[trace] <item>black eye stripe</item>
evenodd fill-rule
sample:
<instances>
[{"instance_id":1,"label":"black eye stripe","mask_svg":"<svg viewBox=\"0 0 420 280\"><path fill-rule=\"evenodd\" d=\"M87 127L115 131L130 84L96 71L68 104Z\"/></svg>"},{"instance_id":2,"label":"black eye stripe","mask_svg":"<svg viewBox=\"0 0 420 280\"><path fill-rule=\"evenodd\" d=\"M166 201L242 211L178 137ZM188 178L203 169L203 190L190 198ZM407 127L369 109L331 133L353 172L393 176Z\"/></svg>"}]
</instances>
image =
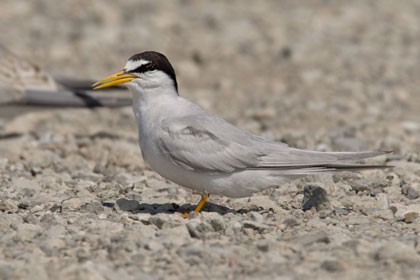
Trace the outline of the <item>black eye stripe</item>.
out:
<instances>
[{"instance_id":1,"label":"black eye stripe","mask_svg":"<svg viewBox=\"0 0 420 280\"><path fill-rule=\"evenodd\" d=\"M148 64L144 64L138 67L133 70L128 71L131 73L131 72L140 73L148 71L154 70L154 68L152 64L153 63L146 63Z\"/></svg>"}]
</instances>

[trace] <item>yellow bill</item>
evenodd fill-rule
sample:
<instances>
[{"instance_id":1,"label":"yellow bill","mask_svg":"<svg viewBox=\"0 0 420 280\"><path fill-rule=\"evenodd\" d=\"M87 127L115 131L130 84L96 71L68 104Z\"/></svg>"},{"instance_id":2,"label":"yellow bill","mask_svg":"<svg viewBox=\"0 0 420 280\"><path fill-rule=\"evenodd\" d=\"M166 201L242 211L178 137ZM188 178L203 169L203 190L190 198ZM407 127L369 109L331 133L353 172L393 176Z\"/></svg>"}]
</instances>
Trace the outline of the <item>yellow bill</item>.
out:
<instances>
[{"instance_id":1,"label":"yellow bill","mask_svg":"<svg viewBox=\"0 0 420 280\"><path fill-rule=\"evenodd\" d=\"M97 82L92 85L93 89L99 89L112 86L119 84L128 82L137 77L131 74L127 74L122 70L109 76Z\"/></svg>"}]
</instances>

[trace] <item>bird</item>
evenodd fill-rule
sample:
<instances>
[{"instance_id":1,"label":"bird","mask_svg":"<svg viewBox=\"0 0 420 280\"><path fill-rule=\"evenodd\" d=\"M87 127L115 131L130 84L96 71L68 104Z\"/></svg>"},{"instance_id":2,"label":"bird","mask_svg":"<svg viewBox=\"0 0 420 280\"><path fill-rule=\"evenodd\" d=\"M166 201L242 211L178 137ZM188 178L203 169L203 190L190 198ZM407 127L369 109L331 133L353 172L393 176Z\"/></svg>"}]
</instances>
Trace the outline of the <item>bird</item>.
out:
<instances>
[{"instance_id":1,"label":"bird","mask_svg":"<svg viewBox=\"0 0 420 280\"><path fill-rule=\"evenodd\" d=\"M144 159L152 169L165 178L177 184L201 193L201 199L193 211L198 213L211 195L221 195L233 198L248 197L257 192L286 183L306 175L330 171L349 171L366 169L387 168L387 165L365 165L352 162L385 154L386 152L323 152L306 150L290 147L285 143L269 140L242 130L216 115L206 111L198 105L179 95L175 70L165 55L154 51L146 51L134 55L128 59L123 69L93 84L94 90L122 84L129 88L133 99L133 110L137 124L139 145ZM190 216L188 211L183 218Z\"/></svg>"},{"instance_id":2,"label":"bird","mask_svg":"<svg viewBox=\"0 0 420 280\"><path fill-rule=\"evenodd\" d=\"M0 44L0 84L0 105L6 106L10 109L11 106L22 106L35 105L41 107L118 107L131 105L131 95L123 88L115 87L101 94L93 94L91 87L92 81L71 77L53 75L44 71L38 66L14 54L4 46Z\"/></svg>"}]
</instances>

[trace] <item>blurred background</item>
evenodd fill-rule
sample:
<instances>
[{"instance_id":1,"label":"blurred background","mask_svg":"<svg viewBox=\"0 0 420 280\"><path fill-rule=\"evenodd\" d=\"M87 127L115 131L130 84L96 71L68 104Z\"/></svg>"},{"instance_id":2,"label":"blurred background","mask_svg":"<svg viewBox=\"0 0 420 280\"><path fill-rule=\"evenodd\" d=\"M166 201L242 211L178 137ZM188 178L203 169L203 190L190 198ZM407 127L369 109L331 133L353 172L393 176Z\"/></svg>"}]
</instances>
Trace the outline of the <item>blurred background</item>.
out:
<instances>
[{"instance_id":1,"label":"blurred background","mask_svg":"<svg viewBox=\"0 0 420 280\"><path fill-rule=\"evenodd\" d=\"M166 54L176 69L180 87L180 94L198 103L202 106L253 132L274 134L270 138L282 139L298 146L316 149L322 138L333 133L354 135L354 129L367 129L357 136L370 137L378 133L378 123L385 130L392 130L396 135L402 124L409 130L419 123L420 96L419 91L420 55L419 50L420 26L418 1L304 1L225 2L221 1L129 1L19 1L5 0L0 3L2 31L0 35L0 42L15 54L31 61L51 73L97 80L120 69L131 55L147 50L154 50ZM358 148L395 149L391 143L376 143L374 138ZM311 134L313 140L294 141L304 134ZM294 128L290 133L278 129ZM343 125L350 130L343 133ZM349 147L336 147L341 150Z\"/></svg>"},{"instance_id":2,"label":"blurred background","mask_svg":"<svg viewBox=\"0 0 420 280\"><path fill-rule=\"evenodd\" d=\"M419 123L420 96L418 75L420 66L419 40L420 36L419 4L416 0L400 2L392 1L313 1L299 2L293 1L235 2L165 1L62 1L58 3L49 1L23 2L5 0L0 3L2 31L0 35L0 42L16 54L31 61L51 73L97 80L120 69L131 55L147 50L155 50L166 54L177 71L180 87L180 94L235 123L255 132L264 132L269 128L273 138L295 138L302 134L312 134L315 141L325 133L330 134L329 128L340 129L344 126L366 128L365 138L382 122L384 129L396 130L402 122L409 129ZM396 149L389 144L368 143L378 149ZM271 130L292 127L294 136ZM311 148L317 148L315 143L290 143Z\"/></svg>"},{"instance_id":3,"label":"blurred background","mask_svg":"<svg viewBox=\"0 0 420 280\"><path fill-rule=\"evenodd\" d=\"M18 56L28 60L50 73L84 79L98 80L121 69L131 55L148 50L160 51L167 56L176 70L180 94L241 128L268 138L286 142L293 147L325 151L394 150L388 159L401 168L372 174L360 185L389 186L388 198L390 202L416 203L402 195L401 184L420 191L420 0L368 0L340 1L325 0L236 1L147 1L131 0L121 1L49 0L27 1L1 0L0 5L0 43ZM23 227L16 235L28 233L31 244L19 243L12 233L4 238L1 252L6 259L21 258L10 267L29 276L45 269L53 276L69 264L93 259L110 267L101 275L114 275L113 267L122 267L130 274L138 270L138 263L144 262L164 275L170 264L172 273L182 274L189 257L179 252L177 243L163 248L158 235L163 232L150 222L137 228L125 216L102 207L99 201L115 201L122 197L149 203L192 203L197 199L190 192L172 185L149 170L142 160L137 141L137 128L130 106L119 108L62 108L22 107L17 111L4 105L0 107L0 150L1 198L8 198L0 204L0 209L20 216L6 223ZM279 252L284 253L280 261L265 251L250 246L256 239L247 233L232 236L223 235L226 250L245 250L248 260L222 260L208 267L201 252L201 272L221 272L209 268L221 265L228 271L237 264L241 271L253 273L275 270L277 260L288 271L293 268L299 274L314 277L313 268L318 268L330 245L322 243L311 256L306 254L307 246L283 241L271 224L268 232L273 235ZM366 232L354 234L336 220L337 229L359 242L363 236L362 244L367 248L356 254L338 244L337 255L343 256L345 267L359 268L359 277L393 270L398 266L379 266L374 244L388 238L380 236L391 232L405 240L411 240L397 229L385 195L383 224L368 211L355 213L356 218L369 216ZM304 218L296 194L301 187L292 185L290 193L279 188L271 191L256 204L277 211L272 224L279 225L285 214L301 217L283 232L293 237L307 231L325 230L323 220L314 218L321 228L299 226ZM329 193L344 207L375 202L374 194L359 195L339 186ZM81 196L81 205L98 202L104 228L96 228L99 215L78 206L59 214L50 210L64 199ZM215 197L212 201L235 209L250 206ZM65 227L59 241L53 231L50 238L47 231L55 222ZM27 220L43 234L33 239L25 227ZM54 264L38 266L45 256L59 256ZM87 229L93 234L82 238L77 234ZM131 251L125 240L137 240L129 246L141 246ZM201 242L187 234L186 242ZM277 207L261 205L266 200ZM241 219L240 213L227 219ZM85 249L97 252L94 258ZM411 251L398 256L414 256ZM37 247L46 243L43 253ZM119 273L115 278L127 279Z\"/></svg>"}]
</instances>

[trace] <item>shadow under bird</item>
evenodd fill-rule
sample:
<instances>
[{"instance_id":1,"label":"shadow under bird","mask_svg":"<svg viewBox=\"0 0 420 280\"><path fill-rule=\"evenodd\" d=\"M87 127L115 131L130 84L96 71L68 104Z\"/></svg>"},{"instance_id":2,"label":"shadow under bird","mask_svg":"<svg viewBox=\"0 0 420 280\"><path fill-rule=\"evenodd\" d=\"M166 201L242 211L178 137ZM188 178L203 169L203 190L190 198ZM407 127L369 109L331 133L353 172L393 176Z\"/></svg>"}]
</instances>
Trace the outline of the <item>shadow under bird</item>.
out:
<instances>
[{"instance_id":1,"label":"shadow under bird","mask_svg":"<svg viewBox=\"0 0 420 280\"><path fill-rule=\"evenodd\" d=\"M179 95L175 72L169 61L162 53L147 51L132 56L121 71L111 75L93 85L94 89L99 89L120 84L126 85L131 91L133 98L133 110L137 121L140 147L145 161L160 175L180 185L200 192L203 196L194 211L198 212L206 202L210 194L222 195L235 198L250 196L254 193L288 182L306 175L330 171L341 171L384 168L389 166L354 164L350 162L381 155L387 152L320 152L291 148L287 144L273 141L251 134L204 110L197 105Z\"/></svg>"},{"instance_id":2,"label":"shadow under bird","mask_svg":"<svg viewBox=\"0 0 420 280\"><path fill-rule=\"evenodd\" d=\"M131 94L124 88L114 87L101 94L93 94L91 86L92 81L62 76L54 76L47 73L32 63L13 54L0 44L0 105L31 105L57 107L96 107L100 106L109 107L115 107L131 105Z\"/></svg>"}]
</instances>

